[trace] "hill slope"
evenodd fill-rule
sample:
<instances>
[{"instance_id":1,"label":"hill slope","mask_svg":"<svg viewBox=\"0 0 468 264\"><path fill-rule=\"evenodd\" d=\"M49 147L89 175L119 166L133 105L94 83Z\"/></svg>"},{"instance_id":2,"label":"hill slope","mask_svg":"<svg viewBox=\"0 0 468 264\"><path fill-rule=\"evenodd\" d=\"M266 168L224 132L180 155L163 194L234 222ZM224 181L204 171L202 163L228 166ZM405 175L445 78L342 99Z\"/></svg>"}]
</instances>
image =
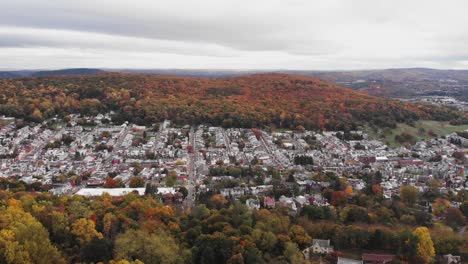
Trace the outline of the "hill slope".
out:
<instances>
[{"instance_id":1,"label":"hill slope","mask_svg":"<svg viewBox=\"0 0 468 264\"><path fill-rule=\"evenodd\" d=\"M170 119L178 123L210 123L216 125L243 127L264 126L294 128L301 126L312 129L354 129L357 125L365 123L383 127L387 126L392 127L398 122L410 122L420 119L429 119L462 122L467 120L465 114L445 108L412 104L370 96L318 79L307 77L283 74L259 74L239 77L214 79L165 76L106 73L97 75L27 78L11 80L0 80L0 114L25 118L32 121L39 121L57 114L62 116L71 113L93 114L113 110L117 112L116 120L129 120L137 123L148 124L165 119Z\"/></svg>"},{"instance_id":2,"label":"hill slope","mask_svg":"<svg viewBox=\"0 0 468 264\"><path fill-rule=\"evenodd\" d=\"M456 97L463 100L468 101L468 70L443 70L423 68L398 68L394 69L365 70L345 71L315 71L305 70L301 71L297 70L245 70L241 71L229 70L200 70L174 69L132 70L116 69L112 71L119 72L172 75L194 77L233 77L251 74L273 72L306 76L318 78L337 83L346 87L372 95L386 97L410 97L420 95L448 95Z\"/></svg>"}]
</instances>

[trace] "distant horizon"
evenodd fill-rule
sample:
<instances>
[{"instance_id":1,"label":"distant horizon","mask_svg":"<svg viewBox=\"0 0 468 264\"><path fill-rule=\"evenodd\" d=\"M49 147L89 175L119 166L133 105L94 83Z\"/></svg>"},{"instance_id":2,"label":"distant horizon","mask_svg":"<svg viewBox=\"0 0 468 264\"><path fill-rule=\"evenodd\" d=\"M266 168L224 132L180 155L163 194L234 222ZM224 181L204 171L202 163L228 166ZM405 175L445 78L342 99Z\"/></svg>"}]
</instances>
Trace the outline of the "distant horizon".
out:
<instances>
[{"instance_id":1,"label":"distant horizon","mask_svg":"<svg viewBox=\"0 0 468 264\"><path fill-rule=\"evenodd\" d=\"M340 69L300 69L278 68L270 68L272 69L264 68L259 69L251 68L124 68L116 68L94 67L60 67L56 68L0 68L0 71L54 71L74 69L94 69L106 71L110 71L114 70L116 71L123 70L136 71L140 70L144 71L159 70L175 70L198 71L237 71L241 72L246 71L305 71L328 72L341 72L364 71L372 71L395 70L410 70L423 69L427 70L450 71L467 71L468 68L441 68L419 67L402 67L380 68L372 68Z\"/></svg>"}]
</instances>

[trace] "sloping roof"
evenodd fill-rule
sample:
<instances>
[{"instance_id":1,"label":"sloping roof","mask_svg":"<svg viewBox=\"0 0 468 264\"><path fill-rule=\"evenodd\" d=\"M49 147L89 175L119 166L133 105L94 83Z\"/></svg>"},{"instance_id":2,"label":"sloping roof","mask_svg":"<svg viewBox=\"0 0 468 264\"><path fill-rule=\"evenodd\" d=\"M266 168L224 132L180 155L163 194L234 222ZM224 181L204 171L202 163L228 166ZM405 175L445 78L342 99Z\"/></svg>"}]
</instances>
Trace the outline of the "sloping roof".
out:
<instances>
[{"instance_id":1,"label":"sloping roof","mask_svg":"<svg viewBox=\"0 0 468 264\"><path fill-rule=\"evenodd\" d=\"M362 264L363 262L364 261L351 259L339 257L338 258L337 264Z\"/></svg>"},{"instance_id":2,"label":"sloping roof","mask_svg":"<svg viewBox=\"0 0 468 264\"><path fill-rule=\"evenodd\" d=\"M459 256L455 256L451 254L448 254L443 256L445 261L447 261L445 262L449 264L456 263L461 263L461 257Z\"/></svg>"},{"instance_id":3,"label":"sloping roof","mask_svg":"<svg viewBox=\"0 0 468 264\"><path fill-rule=\"evenodd\" d=\"M157 190L157 194L165 194L169 193L171 194L175 194L176 192L175 188L171 187L158 187Z\"/></svg>"},{"instance_id":4,"label":"sloping roof","mask_svg":"<svg viewBox=\"0 0 468 264\"><path fill-rule=\"evenodd\" d=\"M318 244L321 247L325 248L330 247L330 240L314 239L313 238L312 245Z\"/></svg>"},{"instance_id":5,"label":"sloping roof","mask_svg":"<svg viewBox=\"0 0 468 264\"><path fill-rule=\"evenodd\" d=\"M267 204L275 204L275 200L271 197L265 197L264 202Z\"/></svg>"},{"instance_id":6,"label":"sloping roof","mask_svg":"<svg viewBox=\"0 0 468 264\"><path fill-rule=\"evenodd\" d=\"M363 261L378 262L388 262L392 261L395 257L395 255L387 254L373 254L363 253L362 256Z\"/></svg>"}]
</instances>

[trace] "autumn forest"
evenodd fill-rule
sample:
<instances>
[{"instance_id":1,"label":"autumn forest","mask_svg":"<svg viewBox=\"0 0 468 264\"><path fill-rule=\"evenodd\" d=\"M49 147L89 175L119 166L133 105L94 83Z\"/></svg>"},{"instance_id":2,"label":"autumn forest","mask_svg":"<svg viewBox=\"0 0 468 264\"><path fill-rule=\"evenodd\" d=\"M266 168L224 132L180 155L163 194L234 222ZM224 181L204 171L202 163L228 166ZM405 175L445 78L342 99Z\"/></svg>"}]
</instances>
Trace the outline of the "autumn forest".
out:
<instances>
[{"instance_id":1,"label":"autumn forest","mask_svg":"<svg viewBox=\"0 0 468 264\"><path fill-rule=\"evenodd\" d=\"M89 115L114 111L114 122L129 121L138 124L150 124L168 119L180 124L196 124L205 123L227 127L250 127L326 130L345 130L356 129L358 125L367 124L378 127L393 127L398 123L411 123L420 119L443 121L449 121L453 124L462 124L468 121L467 115L449 108L430 105L418 105L374 97L350 90L328 82L309 77L281 74L260 74L241 77L212 79L206 78L190 78L166 76L107 73L98 75L78 76L43 77L0 80L0 114L38 122L57 115L61 117L74 113Z\"/></svg>"}]
</instances>

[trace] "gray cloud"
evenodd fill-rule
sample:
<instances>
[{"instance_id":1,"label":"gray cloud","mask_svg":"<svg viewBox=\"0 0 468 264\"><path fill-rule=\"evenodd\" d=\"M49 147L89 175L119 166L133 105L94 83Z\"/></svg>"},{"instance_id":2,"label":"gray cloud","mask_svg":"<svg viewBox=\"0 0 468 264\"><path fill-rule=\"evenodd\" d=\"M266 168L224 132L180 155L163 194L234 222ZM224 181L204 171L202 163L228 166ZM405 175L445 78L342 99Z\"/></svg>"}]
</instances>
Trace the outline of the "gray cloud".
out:
<instances>
[{"instance_id":1,"label":"gray cloud","mask_svg":"<svg viewBox=\"0 0 468 264\"><path fill-rule=\"evenodd\" d=\"M354 1L344 0L309 1L247 0L154 1L94 0L69 1L57 0L15 0L0 4L0 68L115 67L159 68L252 68L313 69L343 69L409 67L467 68L468 52L464 44L468 41L468 17L463 12L468 9L468 2L461 0L444 1L422 0L405 1L363 0Z\"/></svg>"}]
</instances>

